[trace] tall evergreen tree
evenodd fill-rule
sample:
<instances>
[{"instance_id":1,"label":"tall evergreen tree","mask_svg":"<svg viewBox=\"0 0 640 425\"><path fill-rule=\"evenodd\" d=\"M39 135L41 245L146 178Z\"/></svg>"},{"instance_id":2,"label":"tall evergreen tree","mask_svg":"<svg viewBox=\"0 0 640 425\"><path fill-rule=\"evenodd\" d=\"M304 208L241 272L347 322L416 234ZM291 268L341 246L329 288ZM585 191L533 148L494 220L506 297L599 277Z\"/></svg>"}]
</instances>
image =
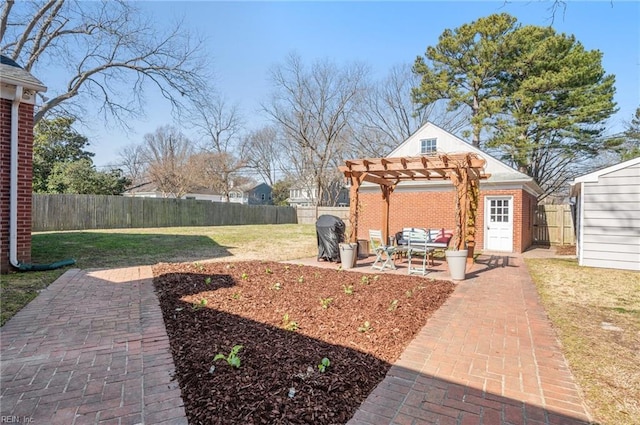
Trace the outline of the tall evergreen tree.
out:
<instances>
[{"instance_id":1,"label":"tall evergreen tree","mask_svg":"<svg viewBox=\"0 0 640 425\"><path fill-rule=\"evenodd\" d=\"M625 140L620 151L621 160L626 161L640 156L640 107L638 107L631 121L628 125L623 135Z\"/></svg>"},{"instance_id":2,"label":"tall evergreen tree","mask_svg":"<svg viewBox=\"0 0 640 425\"><path fill-rule=\"evenodd\" d=\"M496 14L464 25L454 30L444 30L436 46L427 48L426 59L418 57L413 70L422 76L421 84L413 90L414 98L425 106L439 99L449 99L449 108L468 107L472 110L473 145L494 151L517 169L528 174L549 194L564 188L568 180L585 170L585 161L610 148L603 136L605 120L617 111L613 100L615 76L606 74L602 66L602 53L596 50L588 51L572 36L556 33L551 27L521 26L509 14ZM481 140L481 134L487 134L486 140Z\"/></svg>"},{"instance_id":3,"label":"tall evergreen tree","mask_svg":"<svg viewBox=\"0 0 640 425\"><path fill-rule=\"evenodd\" d=\"M602 66L602 53L596 50L588 51L572 36L557 33L550 27L526 26L514 30L506 39L505 48L509 53L504 62L505 71L499 77L498 89L502 100L500 112L487 119L493 131L488 147L497 148L504 159L516 168L532 177L548 193L556 192L565 188L568 181L586 169L580 167L607 148L603 135L605 129L604 122L617 110L613 100L615 76L606 74Z\"/></svg>"},{"instance_id":4,"label":"tall evergreen tree","mask_svg":"<svg viewBox=\"0 0 640 425\"><path fill-rule=\"evenodd\" d=\"M504 46L507 36L517 28L516 19L505 13L501 13L482 18L453 30L447 29L440 35L437 46L428 46L424 57L417 57L412 70L421 77L421 84L413 89L413 95L415 102L425 107L440 99L449 99L449 110L456 110L462 107L467 107L471 109L472 141L474 146L481 147L481 134L488 118L500 109L499 77L503 71L503 63L507 52Z\"/></svg>"}]
</instances>

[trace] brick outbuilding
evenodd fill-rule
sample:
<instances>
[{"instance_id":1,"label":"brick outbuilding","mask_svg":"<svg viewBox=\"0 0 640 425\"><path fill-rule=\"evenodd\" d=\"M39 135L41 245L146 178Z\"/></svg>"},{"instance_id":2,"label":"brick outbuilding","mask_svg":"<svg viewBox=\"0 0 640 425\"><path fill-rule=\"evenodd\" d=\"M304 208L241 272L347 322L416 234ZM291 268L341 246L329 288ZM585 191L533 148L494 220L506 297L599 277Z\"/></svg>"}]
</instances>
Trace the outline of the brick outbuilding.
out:
<instances>
[{"instance_id":1,"label":"brick outbuilding","mask_svg":"<svg viewBox=\"0 0 640 425\"><path fill-rule=\"evenodd\" d=\"M11 267L11 258L21 263L31 263L31 226L33 142L34 108L37 92L46 91L46 87L37 79L9 58L1 55L0 66L0 266L0 273L8 273Z\"/></svg>"},{"instance_id":2,"label":"brick outbuilding","mask_svg":"<svg viewBox=\"0 0 640 425\"><path fill-rule=\"evenodd\" d=\"M533 244L533 219L538 197L543 191L531 178L467 143L461 139L431 123L426 123L386 157L413 157L438 153L458 153L469 152L477 154L486 160L485 172L491 176L486 180L481 180L477 217L476 250L503 252L523 252ZM430 229L453 229L455 225L455 190L450 180L404 181L399 183L389 198L389 232L393 234L405 227L418 227ZM358 239L368 239L368 230L381 228L383 209L383 200L379 185L363 183L359 190Z\"/></svg>"}]
</instances>

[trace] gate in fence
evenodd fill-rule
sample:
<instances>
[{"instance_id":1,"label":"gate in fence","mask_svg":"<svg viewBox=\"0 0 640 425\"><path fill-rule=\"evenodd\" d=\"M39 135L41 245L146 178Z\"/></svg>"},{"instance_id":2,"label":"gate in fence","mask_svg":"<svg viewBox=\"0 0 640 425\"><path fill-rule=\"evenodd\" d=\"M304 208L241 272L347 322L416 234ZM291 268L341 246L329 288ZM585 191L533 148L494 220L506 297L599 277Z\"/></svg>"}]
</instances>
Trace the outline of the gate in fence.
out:
<instances>
[{"instance_id":1,"label":"gate in fence","mask_svg":"<svg viewBox=\"0 0 640 425\"><path fill-rule=\"evenodd\" d=\"M541 245L573 245L576 243L574 222L571 205L537 205L534 221L534 243Z\"/></svg>"}]
</instances>

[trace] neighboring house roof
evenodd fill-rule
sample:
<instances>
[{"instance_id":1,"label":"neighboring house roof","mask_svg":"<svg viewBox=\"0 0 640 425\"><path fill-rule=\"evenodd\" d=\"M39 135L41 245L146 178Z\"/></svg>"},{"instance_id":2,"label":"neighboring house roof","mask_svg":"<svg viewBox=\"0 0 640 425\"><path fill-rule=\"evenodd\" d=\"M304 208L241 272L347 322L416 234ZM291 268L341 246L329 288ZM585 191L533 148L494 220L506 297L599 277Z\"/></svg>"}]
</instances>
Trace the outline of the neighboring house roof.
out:
<instances>
[{"instance_id":1,"label":"neighboring house roof","mask_svg":"<svg viewBox=\"0 0 640 425\"><path fill-rule=\"evenodd\" d=\"M151 192L156 190L156 185L152 182L145 182L140 184L139 184L128 189L123 192L126 193L132 193L147 192Z\"/></svg>"},{"instance_id":2,"label":"neighboring house roof","mask_svg":"<svg viewBox=\"0 0 640 425\"><path fill-rule=\"evenodd\" d=\"M254 191L264 187L270 189L271 189L271 186L266 183L263 182L256 185L250 190L253 191Z\"/></svg>"},{"instance_id":3,"label":"neighboring house roof","mask_svg":"<svg viewBox=\"0 0 640 425\"><path fill-rule=\"evenodd\" d=\"M571 196L576 196L580 191L581 183L597 183L600 177L604 176L622 169L634 166L640 164L640 156L605 168L600 170L595 171L585 175L575 178L573 182L570 186L571 187L570 192Z\"/></svg>"},{"instance_id":4,"label":"neighboring house roof","mask_svg":"<svg viewBox=\"0 0 640 425\"><path fill-rule=\"evenodd\" d=\"M29 90L33 90L39 92L44 92L48 89L44 84L25 70L13 60L3 55L0 55L0 81L3 85L7 84L15 86L21 86Z\"/></svg>"},{"instance_id":5,"label":"neighboring house roof","mask_svg":"<svg viewBox=\"0 0 640 425\"><path fill-rule=\"evenodd\" d=\"M264 183L243 185L232 188L231 191L250 193L255 191L259 188L265 186L270 189L271 187L267 184L263 182Z\"/></svg>"},{"instance_id":6,"label":"neighboring house roof","mask_svg":"<svg viewBox=\"0 0 640 425\"><path fill-rule=\"evenodd\" d=\"M471 152L479 155L486 160L485 172L490 175L489 179L481 181L481 185L502 185L515 184L522 185L531 193L537 196L543 194L543 190L539 186L530 176L516 170L485 152L477 148L445 130L428 121L390 153L387 157L419 156L420 152L420 141L424 139L437 138L437 153L452 153ZM405 185L424 185L425 182L416 181L414 182L404 182ZM449 182L426 182L430 185L444 184Z\"/></svg>"}]
</instances>

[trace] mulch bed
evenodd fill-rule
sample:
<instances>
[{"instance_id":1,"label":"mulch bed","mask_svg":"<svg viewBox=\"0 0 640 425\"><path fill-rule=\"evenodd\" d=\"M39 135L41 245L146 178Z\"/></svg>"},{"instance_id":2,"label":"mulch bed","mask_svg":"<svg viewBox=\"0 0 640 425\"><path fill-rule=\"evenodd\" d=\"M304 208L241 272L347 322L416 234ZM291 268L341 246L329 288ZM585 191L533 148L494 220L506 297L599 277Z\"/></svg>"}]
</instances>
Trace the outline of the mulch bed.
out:
<instances>
[{"instance_id":1,"label":"mulch bed","mask_svg":"<svg viewBox=\"0 0 640 425\"><path fill-rule=\"evenodd\" d=\"M272 262L199 263L161 264L154 267L154 282L164 317L187 416L190 424L341 424L348 421L433 312L439 308L455 289L451 282L391 274L367 274ZM238 352L240 368L232 367L226 359L236 344L243 346ZM319 367L324 357L330 362L323 373ZM212 360L220 352L225 359Z\"/></svg>"},{"instance_id":2,"label":"mulch bed","mask_svg":"<svg viewBox=\"0 0 640 425\"><path fill-rule=\"evenodd\" d=\"M556 249L556 255L576 255L576 246L574 245L565 245L563 246L557 246Z\"/></svg>"}]
</instances>

